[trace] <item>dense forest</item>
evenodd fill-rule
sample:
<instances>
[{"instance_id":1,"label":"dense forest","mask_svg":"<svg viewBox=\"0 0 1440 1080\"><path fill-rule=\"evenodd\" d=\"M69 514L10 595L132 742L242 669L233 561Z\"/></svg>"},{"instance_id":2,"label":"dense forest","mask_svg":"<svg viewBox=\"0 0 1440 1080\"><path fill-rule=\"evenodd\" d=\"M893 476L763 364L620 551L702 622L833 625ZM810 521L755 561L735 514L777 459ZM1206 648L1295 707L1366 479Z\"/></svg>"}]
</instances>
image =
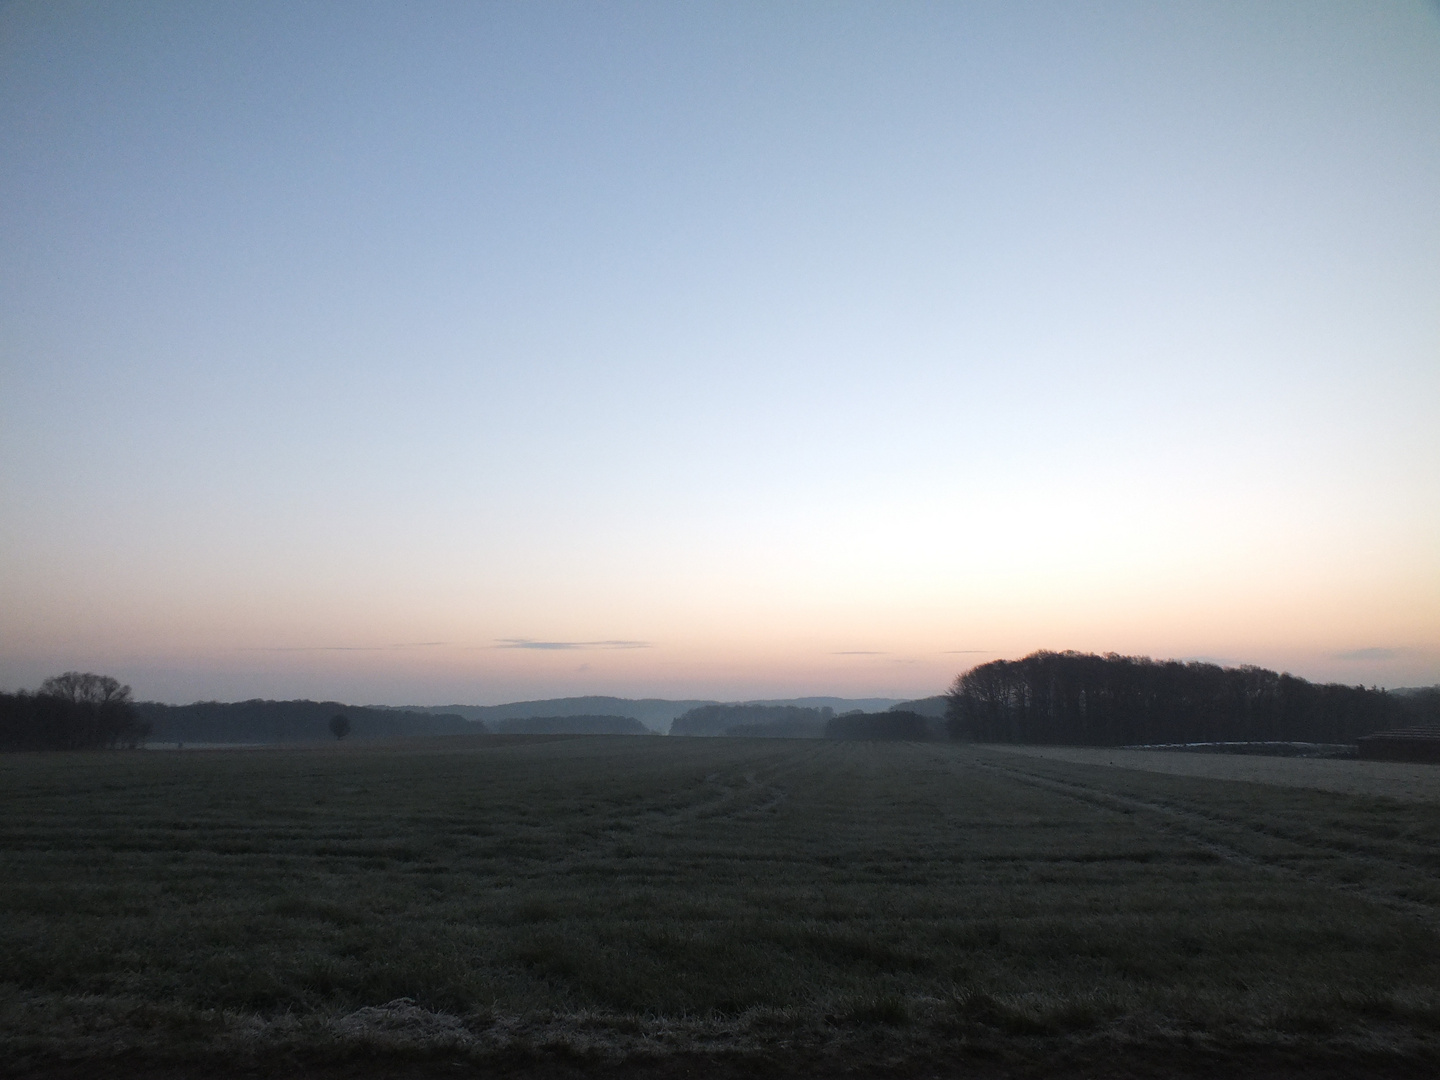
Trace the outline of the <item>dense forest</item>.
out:
<instances>
[{"instance_id":1,"label":"dense forest","mask_svg":"<svg viewBox=\"0 0 1440 1080\"><path fill-rule=\"evenodd\" d=\"M491 721L488 726L495 734L573 734L596 735L651 735L658 734L635 718L615 715L566 715L562 716L541 716Z\"/></svg>"},{"instance_id":2,"label":"dense forest","mask_svg":"<svg viewBox=\"0 0 1440 1080\"><path fill-rule=\"evenodd\" d=\"M1414 719L1407 698L1364 687L1317 683L1253 666L1227 668L1204 662L1159 661L1144 657L1041 651L1017 660L985 663L959 676L949 694L948 727L953 738L992 742L1088 745L1125 745L1241 741L1297 741L1346 744L1364 735Z\"/></svg>"},{"instance_id":3,"label":"dense forest","mask_svg":"<svg viewBox=\"0 0 1440 1080\"><path fill-rule=\"evenodd\" d=\"M184 743L274 743L323 741L332 738L330 722L337 714L346 717L349 737L358 739L486 733L486 725L454 715L421 713L305 700L277 701L259 699L232 703L210 701L178 706L149 702L136 705L140 718L149 724L153 741Z\"/></svg>"},{"instance_id":4,"label":"dense forest","mask_svg":"<svg viewBox=\"0 0 1440 1080\"><path fill-rule=\"evenodd\" d=\"M136 747L150 731L131 699L131 689L112 677L89 673L70 672L47 679L37 692L0 693L0 750L73 750Z\"/></svg>"}]
</instances>

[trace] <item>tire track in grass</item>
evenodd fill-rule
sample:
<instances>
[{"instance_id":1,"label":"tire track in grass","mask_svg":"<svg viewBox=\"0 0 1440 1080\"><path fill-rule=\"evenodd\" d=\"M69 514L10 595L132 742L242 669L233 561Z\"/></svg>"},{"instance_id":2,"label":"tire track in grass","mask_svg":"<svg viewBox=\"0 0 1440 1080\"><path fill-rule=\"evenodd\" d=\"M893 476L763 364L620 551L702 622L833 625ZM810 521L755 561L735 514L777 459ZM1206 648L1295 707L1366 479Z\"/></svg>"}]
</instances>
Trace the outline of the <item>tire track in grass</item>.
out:
<instances>
[{"instance_id":1,"label":"tire track in grass","mask_svg":"<svg viewBox=\"0 0 1440 1080\"><path fill-rule=\"evenodd\" d=\"M1342 858L1354 863L1367 863L1401 871L1440 885L1440 877L1435 866L1421 864L1376 841L1374 837L1353 831L1347 834L1345 842L1302 837L1293 828L1277 828L1275 822L1241 818L1195 805L1177 797L1164 800L1147 799L1106 789L1110 797L1154 810L1201 818L1222 829L1254 833L1269 841L1286 843L1315 854ZM1028 775L1046 778L1055 783L1094 792L1100 790L1092 786L1022 769Z\"/></svg>"},{"instance_id":2,"label":"tire track in grass","mask_svg":"<svg viewBox=\"0 0 1440 1080\"><path fill-rule=\"evenodd\" d=\"M714 771L704 778L704 784L721 789L712 797L671 815L670 822L721 817L747 817L774 811L788 796L788 790L774 782L775 778L795 768L795 764L777 756L776 760L766 762L746 761L733 761L726 776Z\"/></svg>"},{"instance_id":3,"label":"tire track in grass","mask_svg":"<svg viewBox=\"0 0 1440 1080\"><path fill-rule=\"evenodd\" d=\"M1097 808L1139 817L1154 827L1181 838L1228 861L1263 870L1293 881L1298 881L1352 897L1356 897L1436 926L1440 926L1440 912L1435 905L1415 900L1385 889L1354 883L1342 883L1286 866L1283 862L1247 852L1213 835L1215 825L1239 831L1247 827L1189 807L1159 803L1078 782L1043 776L1018 767L974 760L968 766L1038 789L1064 796ZM1331 860L1338 855L1353 863L1367 863L1422 876L1434 884L1436 876L1413 864L1372 855L1360 856L1326 845L1314 844L1266 833L1267 840L1288 844L1313 857L1319 855ZM1249 830L1262 833L1261 825L1250 825Z\"/></svg>"},{"instance_id":4,"label":"tire track in grass","mask_svg":"<svg viewBox=\"0 0 1440 1080\"><path fill-rule=\"evenodd\" d=\"M739 756L725 763L721 769L708 773L684 795L685 802L660 804L645 802L615 815L602 833L583 846L576 846L563 861L571 865L615 860L647 840L702 822L759 819L773 815L789 797L788 789L773 782L775 778L799 767L791 755L777 755L767 746L769 759Z\"/></svg>"}]
</instances>

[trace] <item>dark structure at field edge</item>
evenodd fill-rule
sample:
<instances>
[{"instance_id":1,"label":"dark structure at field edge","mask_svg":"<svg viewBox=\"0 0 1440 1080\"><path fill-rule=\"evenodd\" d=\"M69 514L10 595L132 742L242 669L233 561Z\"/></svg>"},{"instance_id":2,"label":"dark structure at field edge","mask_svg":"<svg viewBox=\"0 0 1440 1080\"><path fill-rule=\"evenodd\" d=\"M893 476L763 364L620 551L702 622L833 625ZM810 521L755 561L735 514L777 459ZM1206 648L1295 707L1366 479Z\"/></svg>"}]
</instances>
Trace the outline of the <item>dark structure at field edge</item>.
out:
<instances>
[{"instance_id":1,"label":"dark structure at field edge","mask_svg":"<svg viewBox=\"0 0 1440 1080\"><path fill-rule=\"evenodd\" d=\"M1412 727L1379 732L1358 738L1359 757L1368 760L1427 763L1440 763L1440 729L1425 727Z\"/></svg>"}]
</instances>

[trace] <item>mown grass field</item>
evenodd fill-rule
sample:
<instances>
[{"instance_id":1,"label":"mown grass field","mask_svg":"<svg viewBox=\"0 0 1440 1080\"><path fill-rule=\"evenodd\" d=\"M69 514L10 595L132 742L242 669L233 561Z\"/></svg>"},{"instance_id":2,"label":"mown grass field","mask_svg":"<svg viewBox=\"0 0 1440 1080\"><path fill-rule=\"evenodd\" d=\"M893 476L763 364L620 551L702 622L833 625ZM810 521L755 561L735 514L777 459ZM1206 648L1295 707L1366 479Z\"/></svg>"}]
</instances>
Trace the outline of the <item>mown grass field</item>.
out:
<instances>
[{"instance_id":1,"label":"mown grass field","mask_svg":"<svg viewBox=\"0 0 1440 1080\"><path fill-rule=\"evenodd\" d=\"M258 1075L503 1072L756 1073L942 1075L1251 1072L1318 1076L1324 1070L1432 1074L1440 1055L1440 805L1141 771L952 745L767 740L501 737L323 749L0 757L0 1069L15 1075L168 1074L229 1069Z\"/></svg>"}]
</instances>

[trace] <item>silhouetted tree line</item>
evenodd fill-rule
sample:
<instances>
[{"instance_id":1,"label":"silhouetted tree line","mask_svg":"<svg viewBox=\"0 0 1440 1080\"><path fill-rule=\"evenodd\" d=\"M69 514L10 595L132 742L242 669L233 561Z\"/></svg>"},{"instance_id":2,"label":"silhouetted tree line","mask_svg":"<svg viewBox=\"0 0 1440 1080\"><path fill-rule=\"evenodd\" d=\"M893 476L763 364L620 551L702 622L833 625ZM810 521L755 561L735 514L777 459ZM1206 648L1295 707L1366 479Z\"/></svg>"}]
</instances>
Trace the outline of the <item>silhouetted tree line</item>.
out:
<instances>
[{"instance_id":1,"label":"silhouetted tree line","mask_svg":"<svg viewBox=\"0 0 1440 1080\"><path fill-rule=\"evenodd\" d=\"M451 714L435 714L303 700L279 701L257 699L232 703L210 701L178 706L145 701L136 706L142 719L151 725L154 740L166 742L224 743L271 743L323 741L332 736L340 737L329 724L339 714L346 719L346 735L359 739L487 733L486 725Z\"/></svg>"},{"instance_id":2,"label":"silhouetted tree line","mask_svg":"<svg viewBox=\"0 0 1440 1080\"><path fill-rule=\"evenodd\" d=\"M1039 651L1016 661L999 660L981 665L957 677L948 697L947 725L952 738L994 742L1085 745L1120 745L1236 741L1294 741L1342 743L1390 726L1403 718L1405 705L1382 690L1336 684L1319 684L1254 666L1228 668L1201 662L1159 661L1144 657Z\"/></svg>"},{"instance_id":3,"label":"silhouetted tree line","mask_svg":"<svg viewBox=\"0 0 1440 1080\"><path fill-rule=\"evenodd\" d=\"M825 724L834 714L831 708L808 708L796 706L711 704L690 709L673 720L669 730L670 735L713 736L732 735L786 737L821 737Z\"/></svg>"},{"instance_id":4,"label":"silhouetted tree line","mask_svg":"<svg viewBox=\"0 0 1440 1080\"><path fill-rule=\"evenodd\" d=\"M139 715L131 697L131 688L112 677L89 673L69 672L45 680L37 692L0 693L0 750L72 750L134 748L146 737L150 728Z\"/></svg>"},{"instance_id":5,"label":"silhouetted tree line","mask_svg":"<svg viewBox=\"0 0 1440 1080\"><path fill-rule=\"evenodd\" d=\"M912 711L902 710L891 710L886 712L871 713L857 712L838 715L829 720L825 727L825 737L832 739L857 740L924 740L934 737L934 728L927 718Z\"/></svg>"}]
</instances>

